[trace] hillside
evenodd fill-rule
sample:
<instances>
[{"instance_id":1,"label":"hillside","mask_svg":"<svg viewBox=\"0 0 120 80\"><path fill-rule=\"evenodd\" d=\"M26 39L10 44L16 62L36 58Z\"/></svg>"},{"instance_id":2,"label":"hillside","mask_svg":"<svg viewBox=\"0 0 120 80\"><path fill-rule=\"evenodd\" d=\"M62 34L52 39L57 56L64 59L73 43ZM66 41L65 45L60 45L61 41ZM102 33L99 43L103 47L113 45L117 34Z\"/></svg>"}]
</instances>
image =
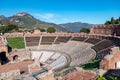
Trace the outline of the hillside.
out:
<instances>
[{"instance_id":1,"label":"hillside","mask_svg":"<svg viewBox=\"0 0 120 80\"><path fill-rule=\"evenodd\" d=\"M86 27L84 28L89 28L93 26L93 24L84 23L80 22L73 22L75 23L71 23L59 24L60 26L70 31L75 32L79 32L81 28Z\"/></svg>"},{"instance_id":2,"label":"hillside","mask_svg":"<svg viewBox=\"0 0 120 80\"><path fill-rule=\"evenodd\" d=\"M0 24L6 24L4 23L9 22L8 18L3 15L0 15Z\"/></svg>"},{"instance_id":3,"label":"hillside","mask_svg":"<svg viewBox=\"0 0 120 80\"><path fill-rule=\"evenodd\" d=\"M22 28L30 29L31 28L40 28L47 29L49 27L53 27L58 31L64 31L62 32L67 31L62 27L53 23L49 23L39 20L35 18L31 15L28 13L22 12L20 13L19 13L9 17L6 17L2 15L1 17L0 15L0 22L1 24L10 23L16 24L18 26Z\"/></svg>"}]
</instances>

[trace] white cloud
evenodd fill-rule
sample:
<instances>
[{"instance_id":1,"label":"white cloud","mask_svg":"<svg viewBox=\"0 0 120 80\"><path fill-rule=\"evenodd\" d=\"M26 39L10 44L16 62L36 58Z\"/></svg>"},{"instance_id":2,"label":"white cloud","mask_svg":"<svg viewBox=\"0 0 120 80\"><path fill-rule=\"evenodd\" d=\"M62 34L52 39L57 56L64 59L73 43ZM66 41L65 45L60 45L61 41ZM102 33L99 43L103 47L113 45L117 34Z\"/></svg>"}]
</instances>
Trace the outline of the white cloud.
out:
<instances>
[{"instance_id":1,"label":"white cloud","mask_svg":"<svg viewBox=\"0 0 120 80\"><path fill-rule=\"evenodd\" d=\"M32 13L34 17L40 20L52 23L60 24L63 23L71 21L69 20L71 19L67 17L59 14L49 13L43 13L45 14L41 13Z\"/></svg>"},{"instance_id":2,"label":"white cloud","mask_svg":"<svg viewBox=\"0 0 120 80\"><path fill-rule=\"evenodd\" d=\"M48 20L49 20L55 17L55 14L51 13L41 14L38 13L34 15L37 17L42 18Z\"/></svg>"}]
</instances>

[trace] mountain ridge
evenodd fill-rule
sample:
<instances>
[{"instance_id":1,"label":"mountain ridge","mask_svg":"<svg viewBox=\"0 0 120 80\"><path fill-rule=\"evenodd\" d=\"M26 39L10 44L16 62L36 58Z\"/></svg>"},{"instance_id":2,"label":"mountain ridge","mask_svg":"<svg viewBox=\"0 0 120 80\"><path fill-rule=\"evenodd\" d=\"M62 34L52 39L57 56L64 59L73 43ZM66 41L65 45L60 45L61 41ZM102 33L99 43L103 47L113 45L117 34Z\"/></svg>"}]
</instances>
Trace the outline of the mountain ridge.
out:
<instances>
[{"instance_id":1,"label":"mountain ridge","mask_svg":"<svg viewBox=\"0 0 120 80\"><path fill-rule=\"evenodd\" d=\"M17 25L18 27L30 29L33 28L38 28L47 29L49 27L53 27L59 32L66 32L67 30L60 26L56 24L52 23L45 22L38 19L34 18L35 17L30 14L25 12L21 12L19 13L18 13L12 16L8 17L6 17L3 15L0 16L0 22L1 24L12 23Z\"/></svg>"},{"instance_id":2,"label":"mountain ridge","mask_svg":"<svg viewBox=\"0 0 120 80\"><path fill-rule=\"evenodd\" d=\"M70 23L58 24L61 26L64 28L65 28L70 31L73 32L79 32L81 28L90 28L96 24L92 24L80 22L68 22Z\"/></svg>"},{"instance_id":3,"label":"mountain ridge","mask_svg":"<svg viewBox=\"0 0 120 80\"><path fill-rule=\"evenodd\" d=\"M54 27L55 28L57 32L69 32L67 31L74 32L79 32L81 28L90 28L96 24L92 24L80 22L72 22L60 24L51 23L43 21L40 20L36 18L30 14L26 12L20 12L16 14L13 14L15 15L8 17L3 16L5 15L0 15L0 24L12 23L17 25L19 27L25 29L33 29L38 28L47 29L49 27Z\"/></svg>"}]
</instances>

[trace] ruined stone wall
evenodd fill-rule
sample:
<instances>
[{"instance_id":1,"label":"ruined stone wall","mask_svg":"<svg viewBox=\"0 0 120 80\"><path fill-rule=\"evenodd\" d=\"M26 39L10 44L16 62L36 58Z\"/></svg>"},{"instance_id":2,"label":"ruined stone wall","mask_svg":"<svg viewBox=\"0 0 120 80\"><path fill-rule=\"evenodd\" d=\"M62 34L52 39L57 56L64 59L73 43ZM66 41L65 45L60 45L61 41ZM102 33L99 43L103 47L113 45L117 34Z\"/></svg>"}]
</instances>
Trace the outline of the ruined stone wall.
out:
<instances>
[{"instance_id":1,"label":"ruined stone wall","mask_svg":"<svg viewBox=\"0 0 120 80\"><path fill-rule=\"evenodd\" d=\"M6 56L8 56L8 49L7 45L0 45L0 52L6 52Z\"/></svg>"},{"instance_id":2,"label":"ruined stone wall","mask_svg":"<svg viewBox=\"0 0 120 80\"><path fill-rule=\"evenodd\" d=\"M49 72L43 75L38 79L41 80L55 80L54 77L54 75L52 71L53 70L49 70Z\"/></svg>"},{"instance_id":3,"label":"ruined stone wall","mask_svg":"<svg viewBox=\"0 0 120 80\"><path fill-rule=\"evenodd\" d=\"M6 56L8 56L8 49L6 39L2 36L0 36L0 52L6 52Z\"/></svg>"},{"instance_id":4,"label":"ruined stone wall","mask_svg":"<svg viewBox=\"0 0 120 80\"><path fill-rule=\"evenodd\" d=\"M97 76L95 73L91 72L77 71L73 71L75 72L68 73L67 75L63 76L63 79L57 79L60 80L96 80Z\"/></svg>"},{"instance_id":5,"label":"ruined stone wall","mask_svg":"<svg viewBox=\"0 0 120 80\"><path fill-rule=\"evenodd\" d=\"M36 71L41 69L40 66L40 64L36 62L32 63L34 64L30 64L29 63L28 68L29 73L32 73Z\"/></svg>"},{"instance_id":6,"label":"ruined stone wall","mask_svg":"<svg viewBox=\"0 0 120 80\"><path fill-rule=\"evenodd\" d=\"M4 79L2 80L4 80L17 76L21 75L20 74L20 70L18 69L14 70L8 72L0 73L0 80Z\"/></svg>"},{"instance_id":7,"label":"ruined stone wall","mask_svg":"<svg viewBox=\"0 0 120 80\"><path fill-rule=\"evenodd\" d=\"M105 70L114 69L116 68L116 64L119 60L120 62L120 51L115 51L117 52L113 52L113 54L107 55L100 63L100 68Z\"/></svg>"},{"instance_id":8,"label":"ruined stone wall","mask_svg":"<svg viewBox=\"0 0 120 80\"><path fill-rule=\"evenodd\" d=\"M119 33L120 27L120 25L106 25L102 26L93 26L91 29L90 34L98 34L109 35L113 35L120 36L120 31Z\"/></svg>"},{"instance_id":9,"label":"ruined stone wall","mask_svg":"<svg viewBox=\"0 0 120 80\"><path fill-rule=\"evenodd\" d=\"M40 34L40 30L34 30L34 34Z\"/></svg>"},{"instance_id":10,"label":"ruined stone wall","mask_svg":"<svg viewBox=\"0 0 120 80\"><path fill-rule=\"evenodd\" d=\"M106 26L95 26L91 28L90 34L99 34L108 35L112 35L114 32L115 27L116 28L114 24L114 26L108 25Z\"/></svg>"},{"instance_id":11,"label":"ruined stone wall","mask_svg":"<svg viewBox=\"0 0 120 80\"><path fill-rule=\"evenodd\" d=\"M8 38L17 37L23 37L24 35L24 33L6 33L5 32L4 37Z\"/></svg>"}]
</instances>

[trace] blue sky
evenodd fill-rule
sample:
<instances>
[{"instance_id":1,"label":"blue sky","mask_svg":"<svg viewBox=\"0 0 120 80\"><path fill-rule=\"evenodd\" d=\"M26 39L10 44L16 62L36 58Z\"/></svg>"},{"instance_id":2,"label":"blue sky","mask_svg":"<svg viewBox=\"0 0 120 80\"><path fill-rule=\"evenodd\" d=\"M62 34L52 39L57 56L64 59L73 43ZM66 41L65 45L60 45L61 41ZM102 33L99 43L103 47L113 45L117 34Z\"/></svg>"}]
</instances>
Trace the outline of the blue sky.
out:
<instances>
[{"instance_id":1,"label":"blue sky","mask_svg":"<svg viewBox=\"0 0 120 80\"><path fill-rule=\"evenodd\" d=\"M43 21L49 22L53 22L58 24L62 23L73 22L85 22L95 24L103 24L107 19L108 21L111 17L118 18L120 15L120 0L0 0L0 15L10 16L20 12L27 12L33 15L34 17Z\"/></svg>"}]
</instances>

